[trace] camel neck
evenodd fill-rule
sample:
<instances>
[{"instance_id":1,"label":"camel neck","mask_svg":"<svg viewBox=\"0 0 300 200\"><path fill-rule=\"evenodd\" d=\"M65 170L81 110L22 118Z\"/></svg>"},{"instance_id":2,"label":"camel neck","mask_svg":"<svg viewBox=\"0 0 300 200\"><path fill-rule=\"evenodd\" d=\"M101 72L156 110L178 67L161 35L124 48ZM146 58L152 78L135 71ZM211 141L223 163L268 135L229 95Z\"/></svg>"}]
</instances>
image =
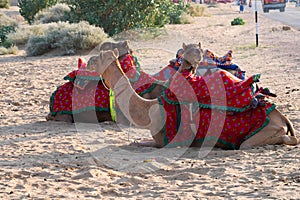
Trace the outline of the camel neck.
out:
<instances>
[{"instance_id":1,"label":"camel neck","mask_svg":"<svg viewBox=\"0 0 300 200\"><path fill-rule=\"evenodd\" d=\"M158 99L151 100L147 100L139 96L131 86L129 81L116 62L112 62L103 75L104 80L109 83L110 87L113 89L115 96L115 101L117 105L130 122L137 126L141 128L149 128L151 124L151 120L149 114L151 107L158 104Z\"/></svg>"}]
</instances>

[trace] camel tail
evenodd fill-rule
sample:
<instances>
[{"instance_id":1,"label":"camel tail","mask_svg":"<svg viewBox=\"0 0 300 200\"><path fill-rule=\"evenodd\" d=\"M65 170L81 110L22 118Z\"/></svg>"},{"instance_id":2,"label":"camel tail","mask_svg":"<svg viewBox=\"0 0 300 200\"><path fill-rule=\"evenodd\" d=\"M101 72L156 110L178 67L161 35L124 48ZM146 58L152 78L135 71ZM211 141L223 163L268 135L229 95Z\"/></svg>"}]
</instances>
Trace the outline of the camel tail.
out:
<instances>
[{"instance_id":1,"label":"camel tail","mask_svg":"<svg viewBox=\"0 0 300 200\"><path fill-rule=\"evenodd\" d=\"M287 126L287 130L286 135L288 139L284 139L284 143L287 144L291 145L295 145L299 144L299 140L296 135L295 130L292 124L292 123L286 116L282 115L284 119Z\"/></svg>"},{"instance_id":2,"label":"camel tail","mask_svg":"<svg viewBox=\"0 0 300 200\"><path fill-rule=\"evenodd\" d=\"M287 126L287 135L289 135L295 137L296 137L295 129L294 128L291 121L285 116L283 115L285 121Z\"/></svg>"}]
</instances>

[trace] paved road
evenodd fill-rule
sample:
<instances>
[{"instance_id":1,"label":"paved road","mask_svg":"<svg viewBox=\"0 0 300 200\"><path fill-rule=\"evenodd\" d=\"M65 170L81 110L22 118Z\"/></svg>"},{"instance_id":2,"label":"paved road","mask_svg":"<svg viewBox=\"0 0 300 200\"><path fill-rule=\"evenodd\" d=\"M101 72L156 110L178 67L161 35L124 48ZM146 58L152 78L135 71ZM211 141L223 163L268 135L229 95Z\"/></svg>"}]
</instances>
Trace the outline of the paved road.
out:
<instances>
[{"instance_id":1,"label":"paved road","mask_svg":"<svg viewBox=\"0 0 300 200\"><path fill-rule=\"evenodd\" d=\"M291 26L300 31L300 7L295 7L295 3L287 3L287 5L285 11L286 12L281 12L278 10L270 10L269 13L264 13L262 10L261 0L257 0L257 5L258 13L266 17L279 21L283 23ZM255 8L255 1L253 1L253 5L251 9L251 10L246 6L247 7L246 9L252 11L250 12L254 12Z\"/></svg>"}]
</instances>

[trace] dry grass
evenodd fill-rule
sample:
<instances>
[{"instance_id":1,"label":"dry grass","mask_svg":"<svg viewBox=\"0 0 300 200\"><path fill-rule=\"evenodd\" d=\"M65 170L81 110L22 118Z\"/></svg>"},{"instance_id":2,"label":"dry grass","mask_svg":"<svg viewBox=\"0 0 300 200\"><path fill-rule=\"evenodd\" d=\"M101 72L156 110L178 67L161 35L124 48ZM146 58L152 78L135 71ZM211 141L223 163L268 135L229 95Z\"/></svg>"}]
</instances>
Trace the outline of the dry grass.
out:
<instances>
[{"instance_id":1,"label":"dry grass","mask_svg":"<svg viewBox=\"0 0 300 200\"><path fill-rule=\"evenodd\" d=\"M206 10L207 9L203 6L198 4L192 3L191 2L190 12L191 16L196 17L200 17L204 16L204 14Z\"/></svg>"}]
</instances>

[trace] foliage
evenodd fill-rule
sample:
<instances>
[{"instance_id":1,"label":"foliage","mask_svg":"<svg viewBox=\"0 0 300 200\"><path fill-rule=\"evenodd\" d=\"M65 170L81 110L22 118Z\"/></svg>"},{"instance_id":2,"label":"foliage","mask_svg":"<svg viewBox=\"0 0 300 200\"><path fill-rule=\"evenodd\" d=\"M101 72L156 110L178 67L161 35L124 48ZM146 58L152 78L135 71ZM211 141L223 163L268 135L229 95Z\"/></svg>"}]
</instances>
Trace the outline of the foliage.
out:
<instances>
[{"instance_id":1,"label":"foliage","mask_svg":"<svg viewBox=\"0 0 300 200\"><path fill-rule=\"evenodd\" d=\"M33 35L37 36L45 34L46 30L48 30L49 26L46 24L43 24L39 25L29 25L21 26L16 29L16 32L10 33L6 36L9 41L14 41L12 42L16 45L25 45L28 41L30 36Z\"/></svg>"},{"instance_id":2,"label":"foliage","mask_svg":"<svg viewBox=\"0 0 300 200\"><path fill-rule=\"evenodd\" d=\"M11 42L8 40L7 39L7 35L12 32L15 32L15 27L13 26L0 26L0 46L8 47L12 46Z\"/></svg>"},{"instance_id":3,"label":"foliage","mask_svg":"<svg viewBox=\"0 0 300 200\"><path fill-rule=\"evenodd\" d=\"M41 10L45 8L51 7L59 2L59 0L18 0L19 11L20 13L29 24L32 24L34 21L34 16Z\"/></svg>"},{"instance_id":4,"label":"foliage","mask_svg":"<svg viewBox=\"0 0 300 200\"><path fill-rule=\"evenodd\" d=\"M242 18L238 18L240 17L236 18L232 21L231 20L231 24L232 26L237 25L244 25L245 23Z\"/></svg>"},{"instance_id":5,"label":"foliage","mask_svg":"<svg viewBox=\"0 0 300 200\"><path fill-rule=\"evenodd\" d=\"M9 8L10 2L9 0L0 0L0 8Z\"/></svg>"},{"instance_id":6,"label":"foliage","mask_svg":"<svg viewBox=\"0 0 300 200\"><path fill-rule=\"evenodd\" d=\"M26 51L28 56L36 56L41 55L50 51L56 49L60 50L61 55L68 55L75 54L79 50L88 50L94 48L105 40L107 36L101 28L89 25L87 22L83 22L71 24L66 22L60 22L56 23L51 23L46 26L43 24L33 26L43 26L43 34L39 33L35 35L30 35L26 47Z\"/></svg>"},{"instance_id":7,"label":"foliage","mask_svg":"<svg viewBox=\"0 0 300 200\"><path fill-rule=\"evenodd\" d=\"M190 4L185 4L181 1L177 4L173 4L173 6L170 6L169 10L169 14L170 19L169 23L172 24L182 24L186 23L186 22L182 20L182 15L184 15L186 16L190 8ZM186 18L187 17L183 18L186 19Z\"/></svg>"},{"instance_id":8,"label":"foliage","mask_svg":"<svg viewBox=\"0 0 300 200\"><path fill-rule=\"evenodd\" d=\"M17 21L12 19L3 13L0 13L0 46L5 47L10 47L14 44L11 41L8 37L9 34L14 33L17 26Z\"/></svg>"},{"instance_id":9,"label":"foliage","mask_svg":"<svg viewBox=\"0 0 300 200\"><path fill-rule=\"evenodd\" d=\"M70 9L68 5L67 4L63 4L59 3L53 6L48 9L44 9L38 12L34 18L35 24L43 23L47 23L63 21L68 21L69 19L69 15Z\"/></svg>"},{"instance_id":10,"label":"foliage","mask_svg":"<svg viewBox=\"0 0 300 200\"><path fill-rule=\"evenodd\" d=\"M91 24L102 27L108 35L114 35L126 30L149 27L162 27L168 23L177 23L183 10L184 10L186 6L182 4L175 4L170 0L128 0L124 1L108 0L69 0L69 5L71 9L70 16L70 20L73 22L78 22L82 20L88 21Z\"/></svg>"}]
</instances>

